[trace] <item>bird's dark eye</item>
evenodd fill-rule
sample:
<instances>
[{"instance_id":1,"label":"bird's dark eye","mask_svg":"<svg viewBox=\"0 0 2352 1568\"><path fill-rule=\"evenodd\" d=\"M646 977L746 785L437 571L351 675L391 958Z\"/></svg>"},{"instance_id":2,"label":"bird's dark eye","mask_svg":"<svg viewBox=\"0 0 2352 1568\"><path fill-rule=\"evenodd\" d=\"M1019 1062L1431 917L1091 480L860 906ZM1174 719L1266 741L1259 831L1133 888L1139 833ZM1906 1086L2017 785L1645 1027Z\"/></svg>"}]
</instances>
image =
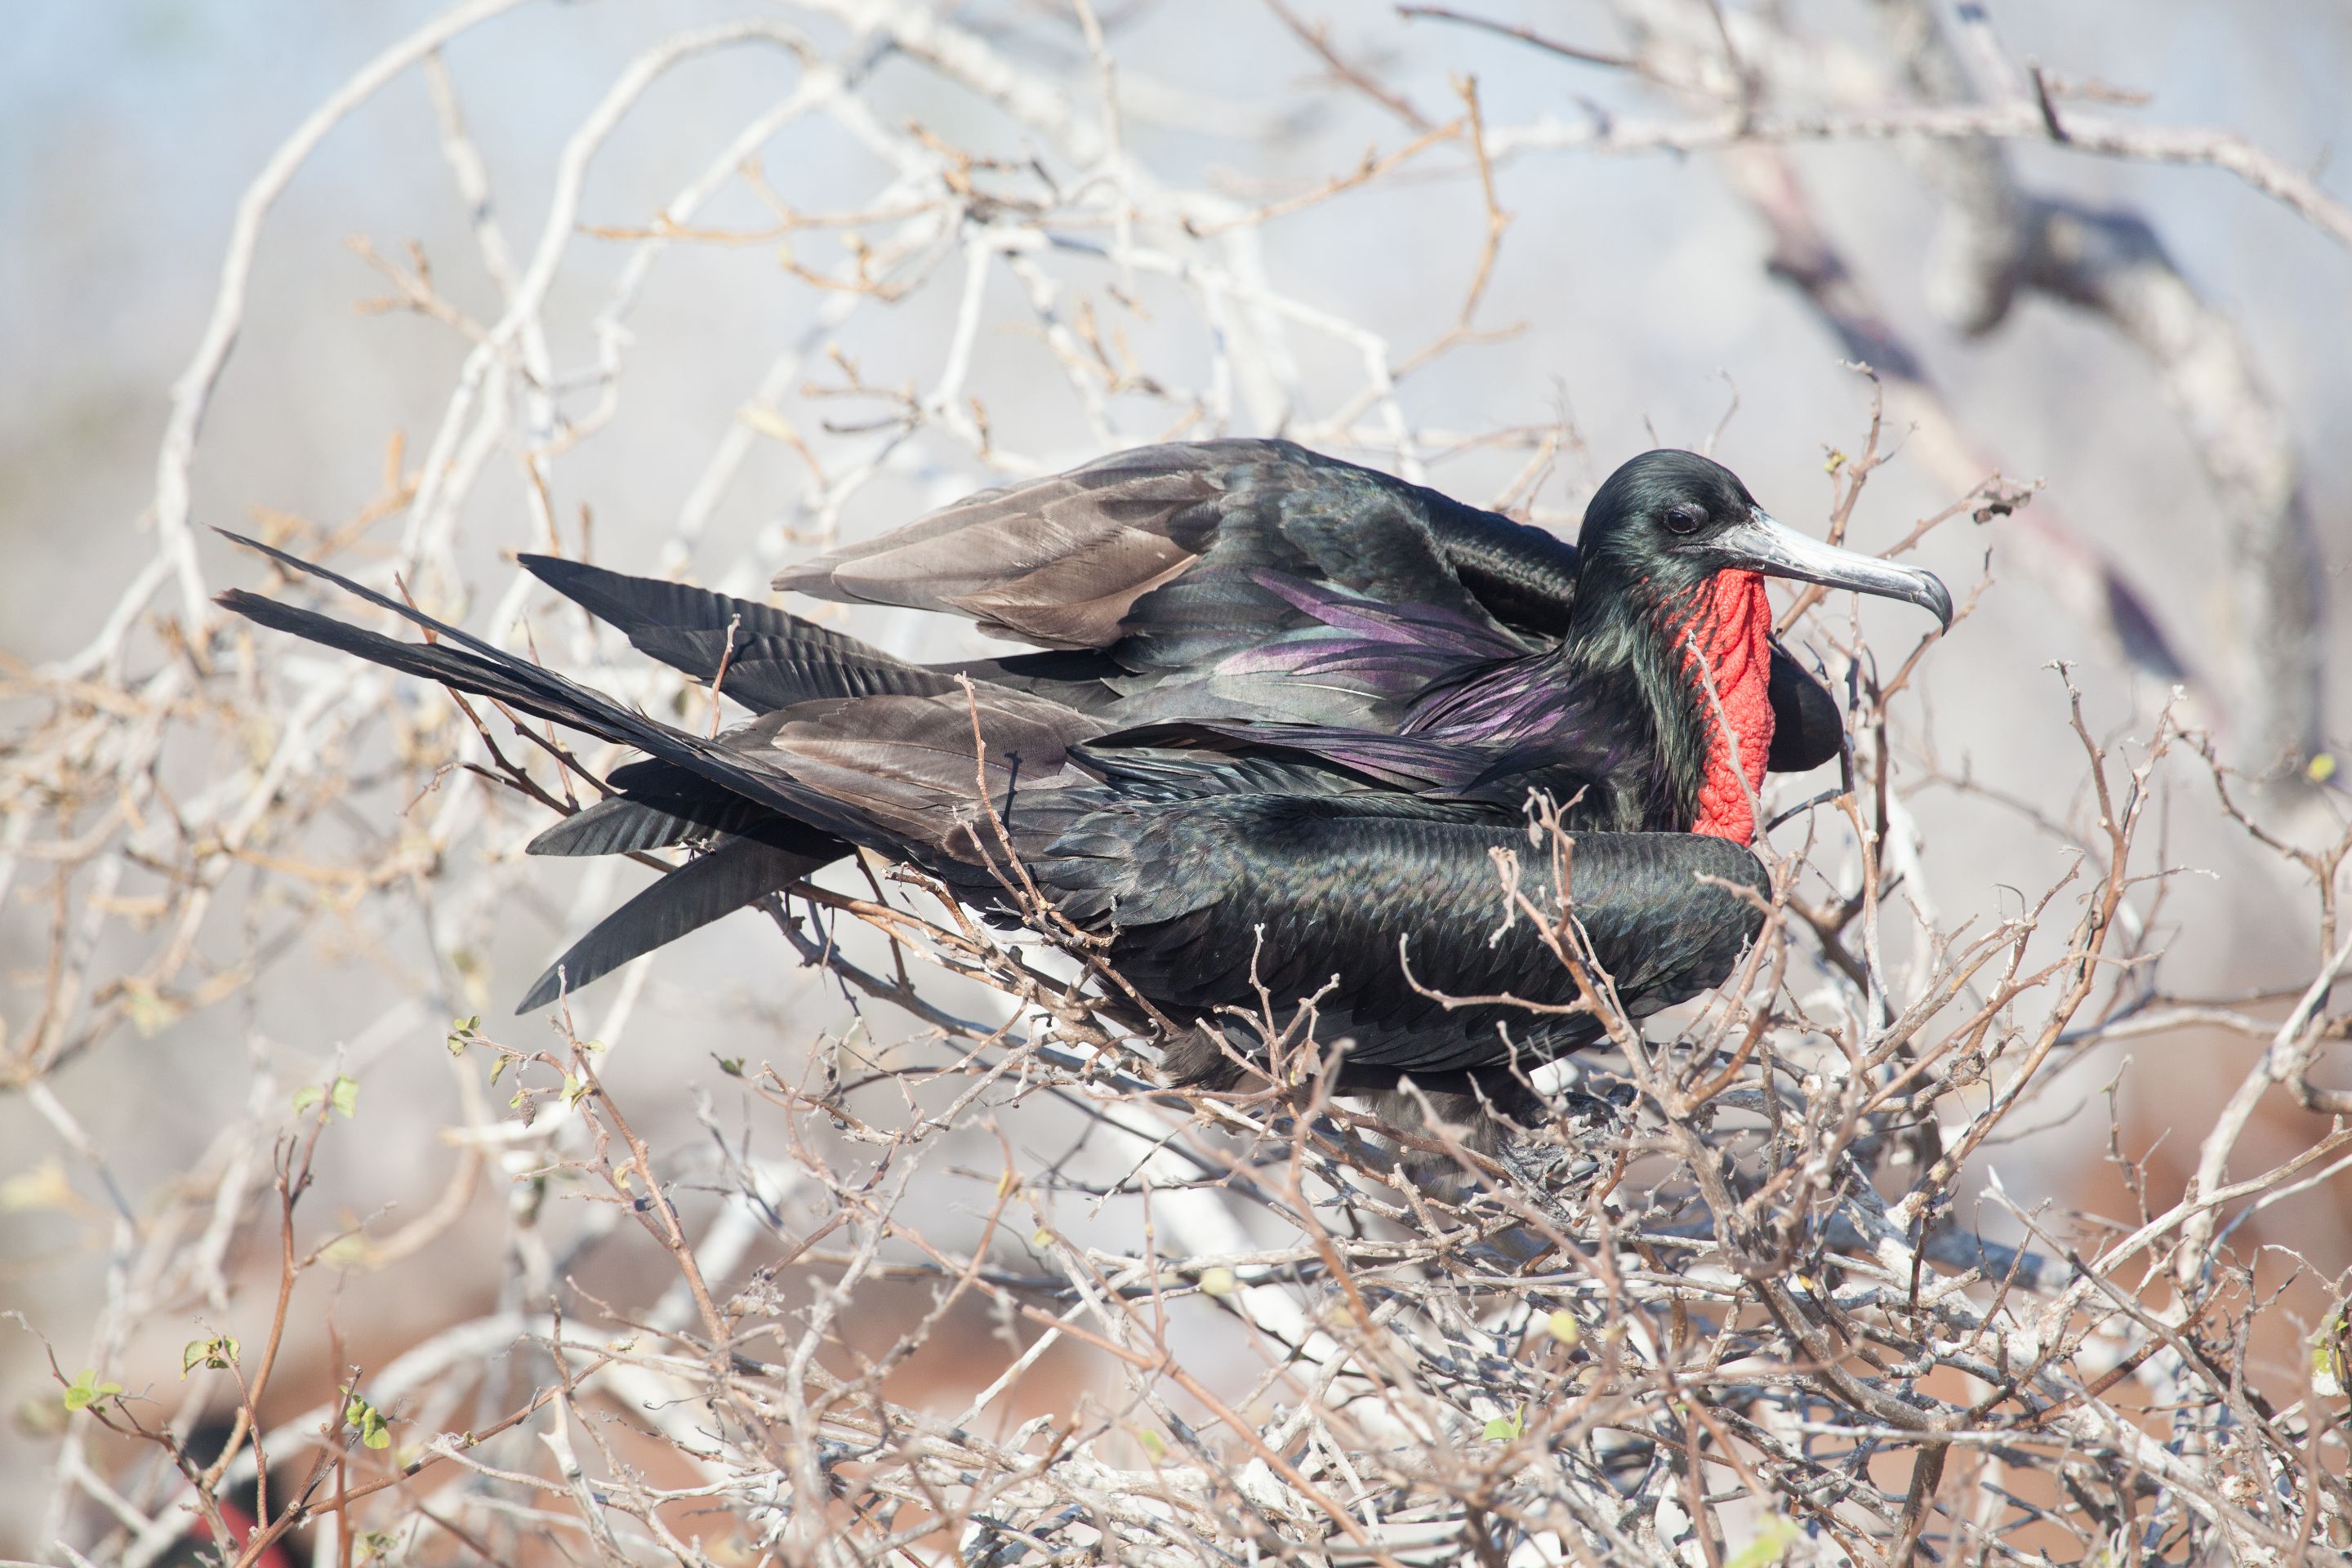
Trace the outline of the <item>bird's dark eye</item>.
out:
<instances>
[{"instance_id":1,"label":"bird's dark eye","mask_svg":"<svg viewBox=\"0 0 2352 1568\"><path fill-rule=\"evenodd\" d=\"M1675 505L1667 510L1664 515L1664 524L1669 531L1678 535L1686 535L1696 531L1706 521L1705 510L1696 503L1685 502Z\"/></svg>"}]
</instances>

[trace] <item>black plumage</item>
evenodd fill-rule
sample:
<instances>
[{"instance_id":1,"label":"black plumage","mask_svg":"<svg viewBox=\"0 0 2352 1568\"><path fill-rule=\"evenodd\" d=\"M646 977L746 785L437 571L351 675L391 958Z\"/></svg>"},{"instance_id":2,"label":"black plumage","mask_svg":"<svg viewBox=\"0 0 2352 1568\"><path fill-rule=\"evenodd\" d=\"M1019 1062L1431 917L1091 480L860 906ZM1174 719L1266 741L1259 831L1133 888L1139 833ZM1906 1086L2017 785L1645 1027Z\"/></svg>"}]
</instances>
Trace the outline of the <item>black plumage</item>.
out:
<instances>
[{"instance_id":1,"label":"black plumage","mask_svg":"<svg viewBox=\"0 0 2352 1568\"><path fill-rule=\"evenodd\" d=\"M1303 658L1330 630L1280 584L1325 585L1449 630L1459 651L1491 658L1557 647L1575 623L1579 547L1545 531L1381 473L1277 440L1228 439L1134 448L1054 476L980 492L907 527L779 573L774 587L841 602L878 604L961 615L995 632L1063 651L950 667L1040 690L1089 711L1113 710L1134 723L1164 717L1291 717L1327 724L1366 716L1405 691L1381 689L1374 672L1299 692L1246 677L1288 672L1259 663L1221 669L1233 656L1283 644ZM1810 743L1783 756L1784 772L1813 767L1837 754L1838 717L1831 695L1775 646L1774 682L1784 693L1783 728Z\"/></svg>"},{"instance_id":2,"label":"black plumage","mask_svg":"<svg viewBox=\"0 0 2352 1568\"><path fill-rule=\"evenodd\" d=\"M1551 902L1525 823L1531 789L1562 800L1576 837L1570 899L1599 960L1636 1016L1694 995L1727 975L1759 917L1736 889L1765 887L1723 770L1807 766L1835 753L1840 730L1829 695L1765 636L1753 573L1797 575L1914 599L1949 618L1949 600L1931 576L1829 550L1772 524L1727 469L1685 453L1653 453L1626 465L1594 498L1579 547L1423 489L1280 442L1217 441L1144 449L969 499L895 533L783 574L780 588L961 614L1046 650L933 668L910 664L772 607L542 556L523 563L653 656L722 689L759 716L712 739L665 725L317 567L268 552L439 634L411 645L240 592L221 602L257 620L648 752L612 778L621 793L543 833L534 852L592 855L692 842L709 851L633 899L558 961L524 1002L533 1007L862 845L924 867L973 903L1011 917L994 824L979 801L973 724L985 738L988 805L1042 891L1077 927L1108 938L1108 963L1184 1034L1168 1045L1174 1077L1219 1086L1244 1078L1263 994L1284 1015L1318 992L1322 1040L1347 1041L1343 1084L1375 1088L1401 1075L1525 1109L1517 1071L1594 1037L1591 1017L1559 1013L1577 989L1525 920L1507 921L1494 852L1518 851L1539 908Z\"/></svg>"}]
</instances>

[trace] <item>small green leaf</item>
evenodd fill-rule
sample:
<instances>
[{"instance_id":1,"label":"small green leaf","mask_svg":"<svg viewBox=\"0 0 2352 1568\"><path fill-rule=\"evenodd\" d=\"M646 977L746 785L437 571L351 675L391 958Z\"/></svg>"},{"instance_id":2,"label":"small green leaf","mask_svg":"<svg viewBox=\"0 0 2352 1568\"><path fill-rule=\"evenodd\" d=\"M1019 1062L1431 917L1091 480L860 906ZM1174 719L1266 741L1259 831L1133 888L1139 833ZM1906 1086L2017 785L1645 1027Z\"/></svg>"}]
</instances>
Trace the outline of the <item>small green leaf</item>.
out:
<instances>
[{"instance_id":1,"label":"small green leaf","mask_svg":"<svg viewBox=\"0 0 2352 1568\"><path fill-rule=\"evenodd\" d=\"M1155 1460L1164 1459L1167 1452L1166 1445L1156 1432L1147 1428L1139 1430L1137 1434L1139 1443Z\"/></svg>"},{"instance_id":2,"label":"small green leaf","mask_svg":"<svg viewBox=\"0 0 2352 1568\"><path fill-rule=\"evenodd\" d=\"M1780 1562L1791 1545L1799 1540L1801 1532L1798 1527L1784 1516L1774 1512L1760 1522L1756 1537L1727 1562L1726 1568L1769 1568Z\"/></svg>"},{"instance_id":3,"label":"small green leaf","mask_svg":"<svg viewBox=\"0 0 2352 1568\"><path fill-rule=\"evenodd\" d=\"M339 1074L329 1087L306 1086L297 1090L292 1099L292 1110L297 1116L300 1115L325 1102L347 1120L354 1115L359 1085L347 1075Z\"/></svg>"},{"instance_id":4,"label":"small green leaf","mask_svg":"<svg viewBox=\"0 0 2352 1568\"><path fill-rule=\"evenodd\" d=\"M740 1078L743 1075L744 1058L719 1058L718 1063L722 1071L729 1076Z\"/></svg>"},{"instance_id":5,"label":"small green leaf","mask_svg":"<svg viewBox=\"0 0 2352 1568\"><path fill-rule=\"evenodd\" d=\"M1571 1312L1563 1309L1552 1311L1546 1319L1546 1328L1550 1336L1563 1345L1573 1348L1580 1342L1582 1327Z\"/></svg>"},{"instance_id":6,"label":"small green leaf","mask_svg":"<svg viewBox=\"0 0 2352 1568\"><path fill-rule=\"evenodd\" d=\"M566 1074L563 1082L563 1093L566 1105L575 1105L590 1090L586 1081Z\"/></svg>"},{"instance_id":7,"label":"small green leaf","mask_svg":"<svg viewBox=\"0 0 2352 1568\"><path fill-rule=\"evenodd\" d=\"M82 1410L100 1399L122 1394L122 1384L110 1381L100 1384L95 1369L84 1368L62 1395L65 1409L69 1412Z\"/></svg>"},{"instance_id":8,"label":"small green leaf","mask_svg":"<svg viewBox=\"0 0 2352 1568\"><path fill-rule=\"evenodd\" d=\"M0 1181L0 1211L26 1211L53 1208L65 1209L72 1205L74 1195L61 1161L52 1155L35 1167Z\"/></svg>"},{"instance_id":9,"label":"small green leaf","mask_svg":"<svg viewBox=\"0 0 2352 1568\"><path fill-rule=\"evenodd\" d=\"M180 1008L144 982L133 981L125 984L122 993L126 1007L133 1026L142 1037L151 1037L176 1018Z\"/></svg>"},{"instance_id":10,"label":"small green leaf","mask_svg":"<svg viewBox=\"0 0 2352 1568\"><path fill-rule=\"evenodd\" d=\"M241 1346L234 1336L217 1335L208 1339L190 1342L184 1349L182 1380L199 1365L214 1370L226 1370L238 1361Z\"/></svg>"},{"instance_id":11,"label":"small green leaf","mask_svg":"<svg viewBox=\"0 0 2352 1568\"><path fill-rule=\"evenodd\" d=\"M1517 1440L1524 1432L1524 1410L1508 1416L1494 1418L1487 1422L1483 1430L1483 1437L1489 1442L1506 1443Z\"/></svg>"},{"instance_id":12,"label":"small green leaf","mask_svg":"<svg viewBox=\"0 0 2352 1568\"><path fill-rule=\"evenodd\" d=\"M345 1416L347 1424L357 1432L363 1446L371 1449L382 1449L390 1447L391 1436L384 1418L375 1406L353 1392L349 1394Z\"/></svg>"},{"instance_id":13,"label":"small green leaf","mask_svg":"<svg viewBox=\"0 0 2352 1568\"><path fill-rule=\"evenodd\" d=\"M1239 1289L1239 1283L1233 1270L1227 1267L1216 1266L1202 1271L1199 1279L1199 1287L1203 1293L1213 1298L1223 1298L1233 1296Z\"/></svg>"},{"instance_id":14,"label":"small green leaf","mask_svg":"<svg viewBox=\"0 0 2352 1568\"><path fill-rule=\"evenodd\" d=\"M2347 1337L2346 1316L2340 1310L2323 1323L2311 1342L2312 1389L2316 1395L2331 1398L2343 1396L2352 1377L2352 1337Z\"/></svg>"}]
</instances>

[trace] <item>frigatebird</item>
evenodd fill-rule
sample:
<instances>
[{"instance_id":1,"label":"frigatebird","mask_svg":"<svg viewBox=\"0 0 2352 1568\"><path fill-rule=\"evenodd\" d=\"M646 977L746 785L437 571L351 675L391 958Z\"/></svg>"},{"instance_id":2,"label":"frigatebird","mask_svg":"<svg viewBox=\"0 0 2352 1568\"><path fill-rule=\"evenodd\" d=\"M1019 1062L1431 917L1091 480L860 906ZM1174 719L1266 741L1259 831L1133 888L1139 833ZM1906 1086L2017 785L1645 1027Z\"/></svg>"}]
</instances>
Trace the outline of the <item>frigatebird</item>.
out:
<instances>
[{"instance_id":1,"label":"frigatebird","mask_svg":"<svg viewBox=\"0 0 2352 1568\"><path fill-rule=\"evenodd\" d=\"M1767 766L1814 766L1838 747L1835 704L1772 640L1763 576L1790 577L1916 602L1949 625L1950 596L1932 574L1825 545L1772 521L1727 468L1690 452L1652 451L1623 464L1592 496L1577 544L1374 471L1276 441L1214 441L1142 448L972 497L887 536L782 574L780 588L963 614L1045 651L947 666L917 666L771 606L550 557L523 556L525 567L662 660L719 688L759 716L710 738L667 725L318 566L257 544L289 568L328 579L439 637L419 646L239 591L219 602L255 620L646 752L610 777L617 793L541 834L534 852L592 855L686 843L706 850L608 918L543 975L526 1010L863 846L927 870L971 904L1061 940L1080 932L1124 983L1107 1011L1172 1025L1162 1066L1176 1082L1232 1089L1253 1072L1255 1044L1312 997L1318 1039L1341 1045L1340 1089L1376 1091L1401 1078L1521 1117L1535 1110L1524 1070L1598 1037L1569 974L1524 921L1505 925L1494 850L1525 850L1529 796L1549 795L1577 839L1569 900L1626 1009L1640 1017L1720 984L1759 924L1753 799ZM1024 905L1005 864L1016 858L1051 912ZM1522 885L1542 905L1553 895L1539 873Z\"/></svg>"}]
</instances>

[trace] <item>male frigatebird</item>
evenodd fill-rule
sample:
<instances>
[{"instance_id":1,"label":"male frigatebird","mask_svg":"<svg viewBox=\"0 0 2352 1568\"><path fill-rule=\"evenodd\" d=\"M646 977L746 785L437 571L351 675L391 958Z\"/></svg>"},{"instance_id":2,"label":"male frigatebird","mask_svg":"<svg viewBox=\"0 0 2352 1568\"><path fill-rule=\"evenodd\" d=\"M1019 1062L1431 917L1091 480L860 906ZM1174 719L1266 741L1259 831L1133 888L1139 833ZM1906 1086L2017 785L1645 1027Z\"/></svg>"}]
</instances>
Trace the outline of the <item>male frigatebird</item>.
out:
<instances>
[{"instance_id":1,"label":"male frigatebird","mask_svg":"<svg viewBox=\"0 0 2352 1568\"><path fill-rule=\"evenodd\" d=\"M1821 544L1771 520L1728 469L1690 452L1654 451L1625 463L1592 496L1577 546L1422 488L1278 441L1218 441L1144 448L975 496L889 535L781 574L780 588L960 613L1048 650L945 667L915 666L772 607L543 556L523 564L656 657L720 689L760 716L709 739L667 725L319 567L268 551L440 636L414 645L238 591L220 602L256 620L647 752L611 776L618 793L542 833L534 852L594 855L689 842L707 850L602 922L541 979L526 1010L862 846L921 867L977 907L1018 918L1004 860L1015 856L1066 927L1106 940L1108 964L1180 1032L1163 1049L1172 1079L1214 1088L1240 1082L1271 996L1276 1023L1315 994L1319 1039L1344 1043L1342 1089L1415 1083L1526 1112L1525 1069L1597 1037L1593 1018L1561 1013L1576 985L1524 921L1505 927L1493 850L1526 847L1528 796L1549 794L1577 837L1570 896L1597 958L1637 1017L1719 984L1756 930L1753 794L1768 766L1812 766L1837 750L1835 705L1772 641L1764 574L1909 599L1950 620L1950 597L1934 575Z\"/></svg>"}]
</instances>

